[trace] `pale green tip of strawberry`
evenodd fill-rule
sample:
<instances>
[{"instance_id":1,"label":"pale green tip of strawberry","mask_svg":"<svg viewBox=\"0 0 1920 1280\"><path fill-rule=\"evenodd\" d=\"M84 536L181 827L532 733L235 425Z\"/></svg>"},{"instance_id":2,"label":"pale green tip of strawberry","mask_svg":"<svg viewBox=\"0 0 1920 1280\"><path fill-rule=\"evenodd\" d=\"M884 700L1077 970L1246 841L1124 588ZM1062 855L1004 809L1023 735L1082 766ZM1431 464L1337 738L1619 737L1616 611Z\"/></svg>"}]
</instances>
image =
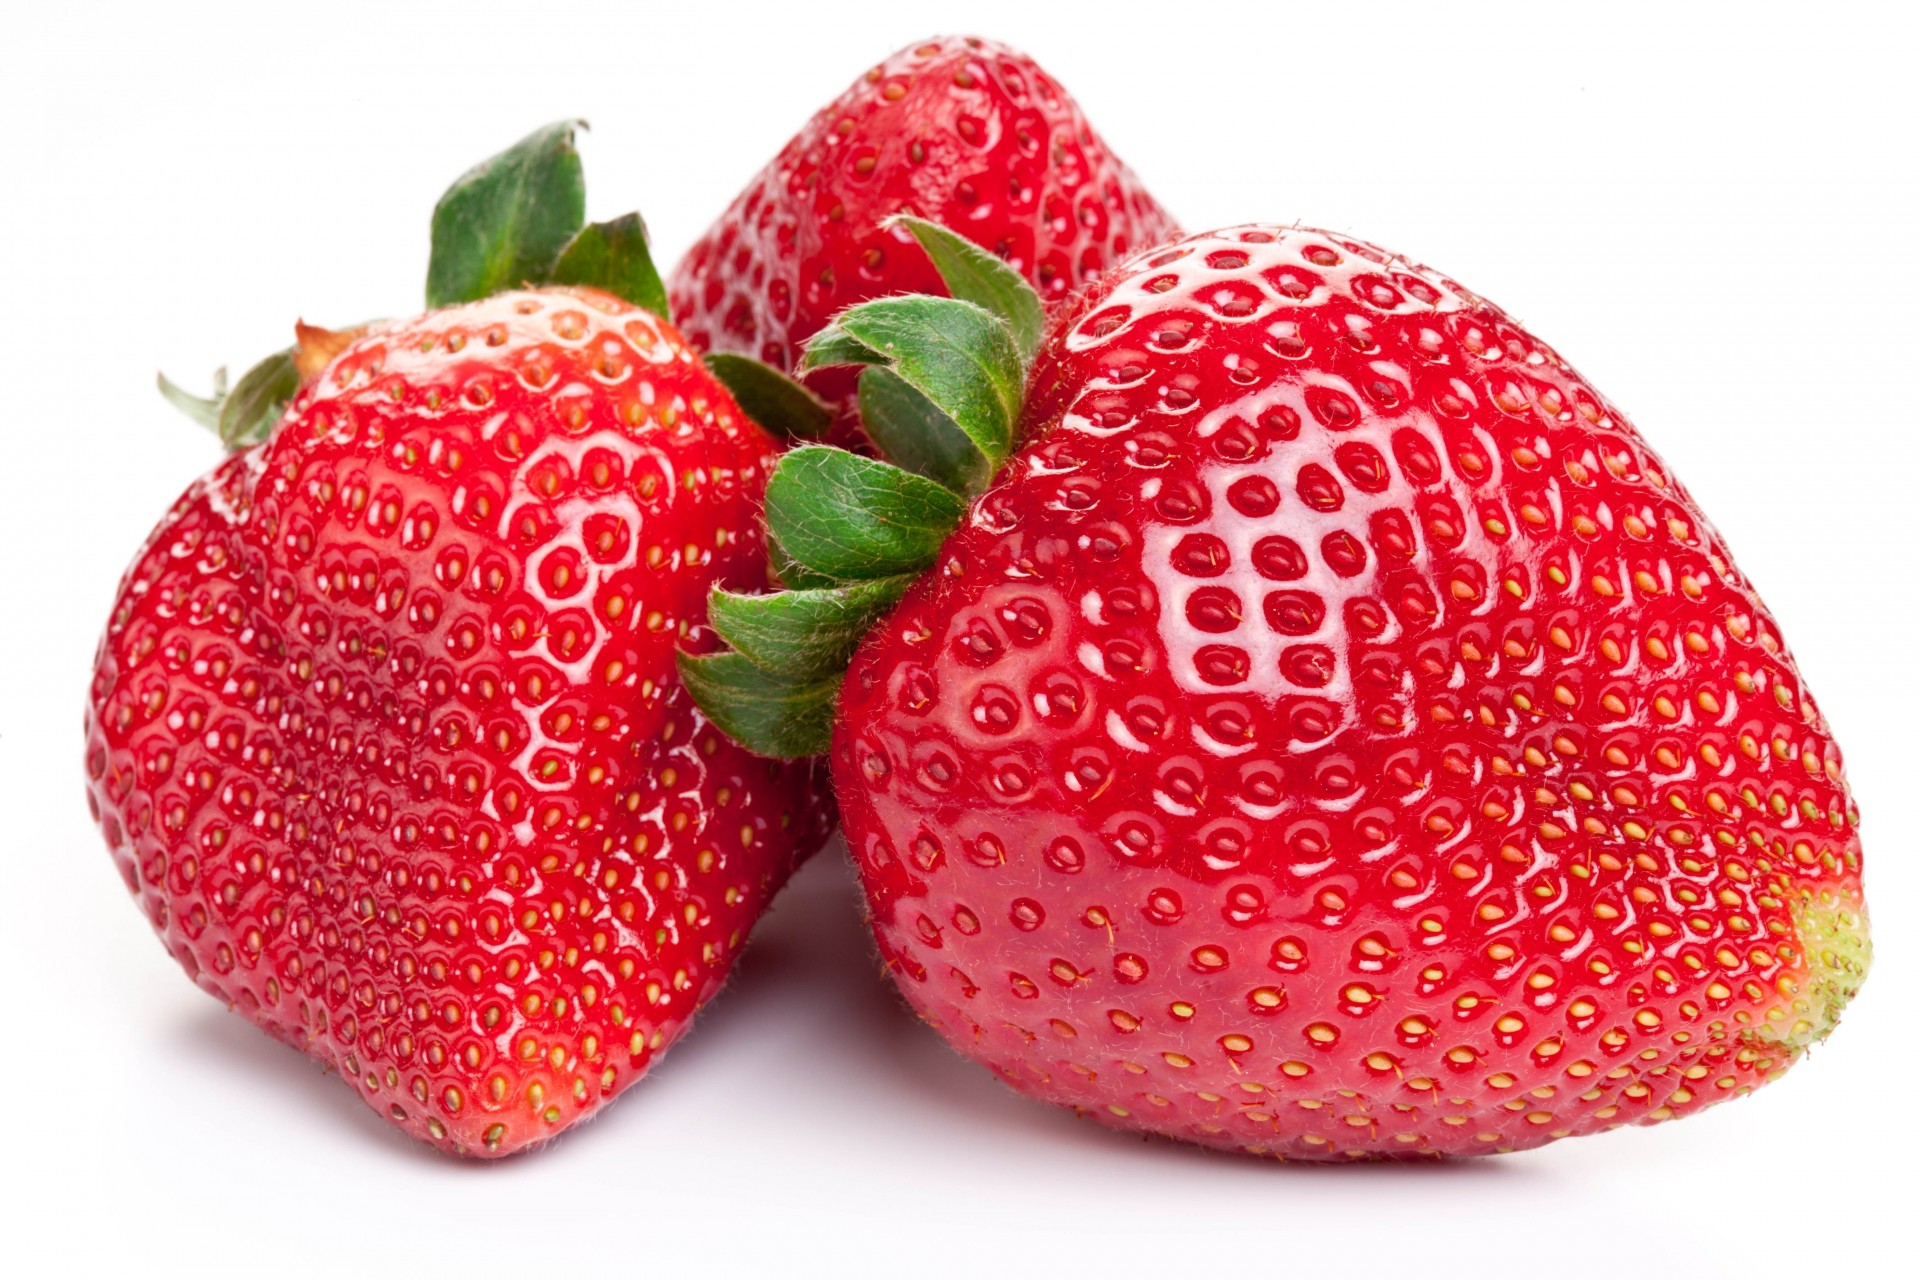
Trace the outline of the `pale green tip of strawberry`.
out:
<instances>
[{"instance_id":1,"label":"pale green tip of strawberry","mask_svg":"<svg viewBox=\"0 0 1920 1280\"><path fill-rule=\"evenodd\" d=\"M1825 1039L1838 1023L1843 1010L1860 989L1870 965L1872 952L1868 918L1857 892L1844 896L1825 888L1817 896L1809 891L1790 911L1806 966L1801 974L1780 979L1780 991L1787 998L1770 1010L1758 1035L1797 1053Z\"/></svg>"}]
</instances>

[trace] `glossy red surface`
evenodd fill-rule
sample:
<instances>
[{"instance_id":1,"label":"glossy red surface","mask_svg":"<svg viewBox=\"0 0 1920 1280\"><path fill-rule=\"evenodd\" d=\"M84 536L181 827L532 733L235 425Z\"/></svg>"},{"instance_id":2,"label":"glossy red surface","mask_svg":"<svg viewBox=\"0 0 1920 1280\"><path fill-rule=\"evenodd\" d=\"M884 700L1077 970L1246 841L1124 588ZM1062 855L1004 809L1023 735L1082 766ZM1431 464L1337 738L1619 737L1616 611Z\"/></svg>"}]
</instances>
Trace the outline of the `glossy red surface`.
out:
<instances>
[{"instance_id":1,"label":"glossy red surface","mask_svg":"<svg viewBox=\"0 0 1920 1280\"><path fill-rule=\"evenodd\" d=\"M843 308L869 298L904 292L945 293L940 280L909 236L880 226L894 214L912 213L943 224L993 251L1020 270L1050 304L1061 302L1129 253L1177 234L1172 220L1098 137L1072 99L1030 58L993 41L949 36L904 49L870 70L806 124L689 251L669 280L673 317L697 348L743 353L791 370L805 341ZM842 439L852 433L854 370L828 369L809 376L808 383L840 408Z\"/></svg>"},{"instance_id":2,"label":"glossy red surface","mask_svg":"<svg viewBox=\"0 0 1920 1280\"><path fill-rule=\"evenodd\" d=\"M600 293L519 292L377 328L348 347L296 401L274 436L196 482L160 524L126 576L98 656L88 723L89 796L121 872L171 952L204 989L329 1067L407 1133L466 1155L510 1154L587 1116L638 1078L721 983L763 904L832 825L810 767L754 760L710 728L678 684L672 653L717 581L746 588L766 581L756 509L773 451L667 324Z\"/></svg>"},{"instance_id":3,"label":"glossy red surface","mask_svg":"<svg viewBox=\"0 0 1920 1280\"><path fill-rule=\"evenodd\" d=\"M1027 445L853 662L831 763L886 965L920 1014L1015 1088L1111 1125L1292 1158L1499 1151L1694 1111L1775 1078L1833 1024L1867 962L1856 823L1836 748L1774 623L1700 511L1628 421L1560 357L1487 301L1395 254L1325 232L1248 225L1135 257L1055 325L1031 375Z\"/></svg>"}]
</instances>

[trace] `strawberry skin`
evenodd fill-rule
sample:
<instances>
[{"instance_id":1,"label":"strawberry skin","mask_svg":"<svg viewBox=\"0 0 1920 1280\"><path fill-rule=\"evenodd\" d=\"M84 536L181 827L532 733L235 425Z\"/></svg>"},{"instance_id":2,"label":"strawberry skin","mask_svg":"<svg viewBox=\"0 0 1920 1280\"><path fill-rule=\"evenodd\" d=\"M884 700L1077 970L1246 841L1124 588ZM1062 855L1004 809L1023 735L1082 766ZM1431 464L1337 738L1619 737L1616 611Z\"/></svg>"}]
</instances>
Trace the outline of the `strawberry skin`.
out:
<instances>
[{"instance_id":1,"label":"strawberry skin","mask_svg":"<svg viewBox=\"0 0 1920 1280\"><path fill-rule=\"evenodd\" d=\"M1049 304L1058 303L1132 252L1177 235L1174 222L1093 130L1075 102L1029 57L998 43L972 37L944 37L903 49L869 71L814 117L752 181L686 255L668 283L673 317L696 348L750 355L783 370L793 369L803 344L844 307L865 299L906 292L945 293L940 279L904 233L881 225L894 214L911 213L950 227L1013 265ZM857 419L850 371L826 370L809 375L808 385L839 409L842 439Z\"/></svg>"},{"instance_id":2,"label":"strawberry skin","mask_svg":"<svg viewBox=\"0 0 1920 1280\"><path fill-rule=\"evenodd\" d=\"M809 767L757 760L718 736L685 696L671 657L714 584L765 582L756 506L775 450L667 324L604 293L549 290L512 293L375 328L342 350L295 400L275 434L193 485L156 529L124 580L98 656L88 721L90 801L123 875L170 951L203 988L331 1068L405 1132L461 1155L505 1156L586 1117L642 1075L722 982L759 910L830 824Z\"/></svg>"},{"instance_id":3,"label":"strawberry skin","mask_svg":"<svg viewBox=\"0 0 1920 1280\"><path fill-rule=\"evenodd\" d=\"M836 790L886 965L920 1014L1017 1090L1115 1126L1290 1159L1484 1153L1687 1114L1775 1079L1832 1027L1869 957L1856 823L1838 751L1774 623L1705 517L1627 420L1559 356L1486 300L1395 255L1327 232L1251 225L1192 237L1128 261L1055 321L1032 367L1021 450L891 615L868 635L844 680L831 760Z\"/></svg>"}]
</instances>

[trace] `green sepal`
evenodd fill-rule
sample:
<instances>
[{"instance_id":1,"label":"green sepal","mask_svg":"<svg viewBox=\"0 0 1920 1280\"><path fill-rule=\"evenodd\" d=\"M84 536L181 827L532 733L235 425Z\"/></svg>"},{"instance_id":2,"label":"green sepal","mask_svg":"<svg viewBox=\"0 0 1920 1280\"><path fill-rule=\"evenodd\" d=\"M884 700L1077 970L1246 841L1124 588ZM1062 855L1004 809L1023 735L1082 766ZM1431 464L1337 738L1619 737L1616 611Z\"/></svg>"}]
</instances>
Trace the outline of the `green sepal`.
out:
<instances>
[{"instance_id":1,"label":"green sepal","mask_svg":"<svg viewBox=\"0 0 1920 1280\"><path fill-rule=\"evenodd\" d=\"M857 386L861 425L885 458L962 495L981 492L991 480L992 468L982 453L946 414L889 368L873 366L862 369Z\"/></svg>"},{"instance_id":2,"label":"green sepal","mask_svg":"<svg viewBox=\"0 0 1920 1280\"><path fill-rule=\"evenodd\" d=\"M227 370L223 367L215 371L213 394L208 397L194 396L161 374L157 374L157 389L170 404L206 429L214 433L231 452L264 441L298 387L297 369L291 348L260 361L243 375L237 387L229 388Z\"/></svg>"},{"instance_id":3,"label":"green sepal","mask_svg":"<svg viewBox=\"0 0 1920 1280\"><path fill-rule=\"evenodd\" d=\"M908 294L859 304L840 314L832 327L860 346L879 354L900 377L943 411L996 468L1009 454L1024 389L1024 367L1010 330L999 318L976 304L957 299Z\"/></svg>"},{"instance_id":4,"label":"green sepal","mask_svg":"<svg viewBox=\"0 0 1920 1280\"><path fill-rule=\"evenodd\" d=\"M961 499L945 487L893 465L829 446L805 445L783 455L770 478L764 503L768 528L787 553L810 571L845 582L916 573L932 564L943 541L957 525L964 511Z\"/></svg>"},{"instance_id":5,"label":"green sepal","mask_svg":"<svg viewBox=\"0 0 1920 1280\"><path fill-rule=\"evenodd\" d=\"M794 681L813 681L843 671L868 628L896 603L914 579L909 574L824 589L796 590L764 594L739 594L716 588L709 597L709 625L737 652L762 669Z\"/></svg>"},{"instance_id":6,"label":"green sepal","mask_svg":"<svg viewBox=\"0 0 1920 1280\"><path fill-rule=\"evenodd\" d=\"M832 410L800 383L760 360L736 354L713 352L704 358L709 371L727 388L746 415L777 438L811 440L822 438L832 425Z\"/></svg>"},{"instance_id":7,"label":"green sepal","mask_svg":"<svg viewBox=\"0 0 1920 1280\"><path fill-rule=\"evenodd\" d=\"M580 230L564 248L545 280L553 284L589 286L610 293L663 318L669 314L665 287L650 254L647 230L639 213L630 213L610 221L590 224Z\"/></svg>"},{"instance_id":8,"label":"green sepal","mask_svg":"<svg viewBox=\"0 0 1920 1280\"><path fill-rule=\"evenodd\" d=\"M970 301L1002 319L1011 334L1023 363L1030 361L1038 346L1045 323L1044 303L1020 273L1000 258L944 226L903 213L890 218L885 225L904 227L922 248L954 298Z\"/></svg>"},{"instance_id":9,"label":"green sepal","mask_svg":"<svg viewBox=\"0 0 1920 1280\"><path fill-rule=\"evenodd\" d=\"M938 559L939 548L964 517L966 497L982 491L1011 451L1022 408L1026 370L1044 328L1044 307L1015 270L954 233L917 218L896 218L933 261L952 297L887 297L850 307L807 342L797 372L834 366L862 366L858 382L861 422L890 463L817 444L799 445L781 458L767 484L765 504L769 569L786 591L748 595L716 589L709 598L709 622L730 651L705 657L680 656L681 673L694 699L721 730L757 754L786 758L817 754L829 747L835 699L845 670L865 634ZM724 356L709 362L749 414L772 428L792 415L770 396L808 395L799 385L752 362ZM832 418L822 405L812 421L826 426ZM782 434L804 438L808 432L781 425Z\"/></svg>"},{"instance_id":10,"label":"green sepal","mask_svg":"<svg viewBox=\"0 0 1920 1280\"><path fill-rule=\"evenodd\" d=\"M220 408L228 393L227 371L224 366L215 371L212 397L197 397L175 384L163 372L156 375L158 390L167 401L184 414L210 431L218 431Z\"/></svg>"},{"instance_id":11,"label":"green sepal","mask_svg":"<svg viewBox=\"0 0 1920 1280\"><path fill-rule=\"evenodd\" d=\"M677 655L680 676L696 704L728 737L759 756L782 759L795 759L824 753L829 746L835 701L841 681L840 674L814 681L796 681L767 672L736 652L697 656L682 652Z\"/></svg>"},{"instance_id":12,"label":"green sepal","mask_svg":"<svg viewBox=\"0 0 1920 1280\"><path fill-rule=\"evenodd\" d=\"M830 324L808 339L798 366L798 372L805 373L821 368L844 365L870 365L887 363L882 354L863 344L835 325Z\"/></svg>"},{"instance_id":13,"label":"green sepal","mask_svg":"<svg viewBox=\"0 0 1920 1280\"><path fill-rule=\"evenodd\" d=\"M812 571L789 555L776 538L769 533L767 540L768 563L771 574L781 587L792 590L824 589L843 585L835 579Z\"/></svg>"},{"instance_id":14,"label":"green sepal","mask_svg":"<svg viewBox=\"0 0 1920 1280\"><path fill-rule=\"evenodd\" d=\"M292 347L257 362L229 390L224 367L215 373L213 395L205 398L191 395L162 375L157 375L158 390L173 406L216 434L228 451L239 451L264 441L279 421L288 403L299 390L299 376Z\"/></svg>"},{"instance_id":15,"label":"green sepal","mask_svg":"<svg viewBox=\"0 0 1920 1280\"><path fill-rule=\"evenodd\" d=\"M300 380L293 348L264 358L241 376L221 405L216 432L229 450L241 450L264 441L278 422L288 403L299 390Z\"/></svg>"},{"instance_id":16,"label":"green sepal","mask_svg":"<svg viewBox=\"0 0 1920 1280\"><path fill-rule=\"evenodd\" d=\"M574 134L584 123L573 119L548 125L462 175L440 198L432 217L432 247L425 291L429 308L480 299L527 282L546 280L562 252L585 224L585 182Z\"/></svg>"}]
</instances>

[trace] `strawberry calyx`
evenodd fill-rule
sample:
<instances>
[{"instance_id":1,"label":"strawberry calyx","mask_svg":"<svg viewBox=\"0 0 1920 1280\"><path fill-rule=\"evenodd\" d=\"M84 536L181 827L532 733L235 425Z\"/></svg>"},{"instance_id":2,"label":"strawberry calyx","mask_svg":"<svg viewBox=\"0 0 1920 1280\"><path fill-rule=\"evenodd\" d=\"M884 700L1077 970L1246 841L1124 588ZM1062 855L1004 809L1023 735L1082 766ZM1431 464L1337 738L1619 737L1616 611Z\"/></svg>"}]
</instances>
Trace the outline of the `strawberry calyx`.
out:
<instances>
[{"instance_id":1,"label":"strawberry calyx","mask_svg":"<svg viewBox=\"0 0 1920 1280\"><path fill-rule=\"evenodd\" d=\"M433 214L425 299L430 309L477 300L521 286L555 285L587 287L610 293L663 318L669 313L665 289L651 256L645 224L637 212L593 224L586 223L584 174L575 139L585 122L570 120L547 125L463 174L441 195ZM296 344L256 363L229 388L225 368L215 372L212 396L194 396L160 374L158 390L176 408L214 432L229 451L240 451L268 439L289 403L345 345L370 326L330 330L299 323Z\"/></svg>"},{"instance_id":2,"label":"strawberry calyx","mask_svg":"<svg viewBox=\"0 0 1920 1280\"><path fill-rule=\"evenodd\" d=\"M952 296L898 295L849 306L808 342L798 372L838 365L862 365L857 387L862 421L881 458L867 457L833 446L807 442L783 455L768 482L765 513L771 569L786 590L751 595L716 588L709 600L709 625L728 648L711 654L679 654L681 677L704 713L736 742L761 756L796 759L825 751L843 671L865 634L935 562L941 546L960 523L970 500L986 489L1014 449L1028 370L1044 327L1044 304L1019 273L995 256L939 224L904 215L888 222L909 234L927 255Z\"/></svg>"}]
</instances>

